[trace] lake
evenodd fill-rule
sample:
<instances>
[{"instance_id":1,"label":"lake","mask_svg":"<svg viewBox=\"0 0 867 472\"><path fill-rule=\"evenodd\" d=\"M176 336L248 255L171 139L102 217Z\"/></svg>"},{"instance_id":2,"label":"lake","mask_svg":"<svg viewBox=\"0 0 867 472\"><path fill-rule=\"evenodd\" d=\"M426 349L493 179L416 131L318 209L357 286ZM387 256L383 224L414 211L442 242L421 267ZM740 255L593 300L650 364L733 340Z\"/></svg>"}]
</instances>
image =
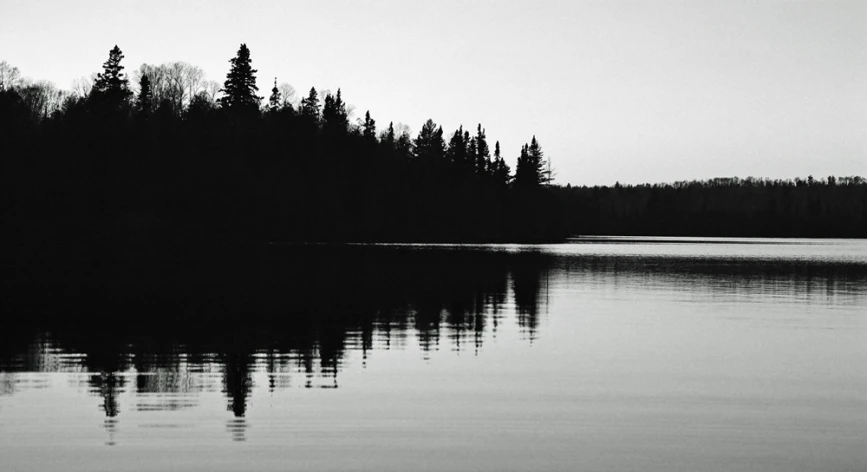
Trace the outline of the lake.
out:
<instances>
[{"instance_id":1,"label":"lake","mask_svg":"<svg viewBox=\"0 0 867 472\"><path fill-rule=\"evenodd\" d=\"M4 267L3 328L0 338L0 471L328 470L369 471L579 471L867 471L867 241L682 238L590 238L554 245L272 245L242 250L211 249L159 261L39 261Z\"/></svg>"}]
</instances>

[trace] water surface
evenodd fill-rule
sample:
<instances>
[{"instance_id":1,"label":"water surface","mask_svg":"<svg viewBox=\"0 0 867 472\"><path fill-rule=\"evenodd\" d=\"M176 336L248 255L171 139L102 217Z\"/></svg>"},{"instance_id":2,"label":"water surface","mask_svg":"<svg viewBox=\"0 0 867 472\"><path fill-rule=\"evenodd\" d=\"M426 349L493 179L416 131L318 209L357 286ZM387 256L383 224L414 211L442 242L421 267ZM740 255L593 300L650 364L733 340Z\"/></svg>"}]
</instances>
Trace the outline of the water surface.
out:
<instances>
[{"instance_id":1,"label":"water surface","mask_svg":"<svg viewBox=\"0 0 867 472\"><path fill-rule=\"evenodd\" d=\"M867 461L867 242L852 240L743 240L688 238L580 238L559 246L488 245L272 246L207 254L195 261L38 264L6 268L0 348L0 471L165 470L721 470L866 470Z\"/></svg>"}]
</instances>

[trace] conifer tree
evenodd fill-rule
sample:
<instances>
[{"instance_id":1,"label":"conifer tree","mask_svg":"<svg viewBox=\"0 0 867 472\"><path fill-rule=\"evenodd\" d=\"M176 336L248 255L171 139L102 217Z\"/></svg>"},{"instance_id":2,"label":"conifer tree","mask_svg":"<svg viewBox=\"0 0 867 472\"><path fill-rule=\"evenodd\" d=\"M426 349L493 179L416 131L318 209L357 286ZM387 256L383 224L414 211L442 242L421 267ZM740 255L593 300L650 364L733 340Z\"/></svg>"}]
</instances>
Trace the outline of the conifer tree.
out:
<instances>
[{"instance_id":1,"label":"conifer tree","mask_svg":"<svg viewBox=\"0 0 867 472\"><path fill-rule=\"evenodd\" d=\"M505 162L501 155L500 144L498 140L495 144L494 158L492 174L496 182L504 184L508 184L511 178L510 173L510 168Z\"/></svg>"},{"instance_id":2,"label":"conifer tree","mask_svg":"<svg viewBox=\"0 0 867 472\"><path fill-rule=\"evenodd\" d=\"M545 171L546 164L544 160L544 155L538 142L534 135L530 144L525 144L522 148L521 154L518 160L516 169L515 178L516 185L523 187L535 187L548 182Z\"/></svg>"},{"instance_id":3,"label":"conifer tree","mask_svg":"<svg viewBox=\"0 0 867 472\"><path fill-rule=\"evenodd\" d=\"M258 112L261 97L257 96L258 89L255 74L257 70L251 68L250 52L245 43L241 45L236 56L230 60L231 67L221 92L224 94L220 101L223 108L234 113L245 114Z\"/></svg>"},{"instance_id":4,"label":"conifer tree","mask_svg":"<svg viewBox=\"0 0 867 472\"><path fill-rule=\"evenodd\" d=\"M371 118L369 110L365 112L365 117L363 125L363 130L362 134L365 139L373 141L376 137L376 131L375 120ZM390 125L390 131L393 136L393 129Z\"/></svg>"},{"instance_id":5,"label":"conifer tree","mask_svg":"<svg viewBox=\"0 0 867 472\"><path fill-rule=\"evenodd\" d=\"M323 102L322 115L323 128L328 135L341 135L347 132L348 126L348 117L345 104L342 99L340 89L338 89L337 95L327 94Z\"/></svg>"},{"instance_id":6,"label":"conifer tree","mask_svg":"<svg viewBox=\"0 0 867 472\"><path fill-rule=\"evenodd\" d=\"M464 131L461 125L458 130L456 130L450 139L447 151L447 156L450 162L460 168L466 167L467 163L467 144L464 140Z\"/></svg>"},{"instance_id":7,"label":"conifer tree","mask_svg":"<svg viewBox=\"0 0 867 472\"><path fill-rule=\"evenodd\" d=\"M414 143L416 157L424 162L433 163L438 163L442 161L445 153L445 143L443 139L443 134L442 127L438 127L431 119L428 119L422 128Z\"/></svg>"},{"instance_id":8,"label":"conifer tree","mask_svg":"<svg viewBox=\"0 0 867 472\"><path fill-rule=\"evenodd\" d=\"M269 98L269 111L273 113L279 110L281 106L282 102L282 97L280 92L277 86L277 78L275 77L274 81L274 85L271 91L271 95Z\"/></svg>"},{"instance_id":9,"label":"conifer tree","mask_svg":"<svg viewBox=\"0 0 867 472\"><path fill-rule=\"evenodd\" d=\"M477 135L475 138L476 147L475 160L475 169L477 174L483 175L489 172L491 165L489 148L487 144L485 130L483 130L480 123L477 128Z\"/></svg>"},{"instance_id":10,"label":"conifer tree","mask_svg":"<svg viewBox=\"0 0 867 472\"><path fill-rule=\"evenodd\" d=\"M307 98L302 99L300 109L300 115L315 123L318 123L320 118L320 107L318 95L316 89L312 87Z\"/></svg>"},{"instance_id":11,"label":"conifer tree","mask_svg":"<svg viewBox=\"0 0 867 472\"><path fill-rule=\"evenodd\" d=\"M335 99L335 112L336 124L341 130L345 131L348 126L348 113L346 109L346 104L342 99L341 90L339 87Z\"/></svg>"},{"instance_id":12,"label":"conifer tree","mask_svg":"<svg viewBox=\"0 0 867 472\"><path fill-rule=\"evenodd\" d=\"M535 185L535 181L529 160L528 146L525 142L521 149L521 152L517 160L515 175L515 185L519 187L529 187Z\"/></svg>"},{"instance_id":13,"label":"conifer tree","mask_svg":"<svg viewBox=\"0 0 867 472\"><path fill-rule=\"evenodd\" d=\"M534 174L534 178L537 185L548 182L548 180L545 173L546 163L544 159L544 155L538 142L534 134L528 149L529 161Z\"/></svg>"},{"instance_id":14,"label":"conifer tree","mask_svg":"<svg viewBox=\"0 0 867 472\"><path fill-rule=\"evenodd\" d=\"M141 116L146 117L150 116L153 110L153 95L149 77L145 73L141 78L139 82L139 94L136 101L137 109Z\"/></svg>"},{"instance_id":15,"label":"conifer tree","mask_svg":"<svg viewBox=\"0 0 867 472\"><path fill-rule=\"evenodd\" d=\"M129 90L128 81L126 74L122 72L124 68L120 63L124 56L116 44L110 51L108 60L103 65L103 72L98 74L94 82L91 96L109 109L116 109L125 103L132 95L132 91Z\"/></svg>"},{"instance_id":16,"label":"conifer tree","mask_svg":"<svg viewBox=\"0 0 867 472\"><path fill-rule=\"evenodd\" d=\"M476 137L472 137L468 139L467 149L467 153L468 163L473 173L478 173L477 163L478 165L477 156L477 144Z\"/></svg>"},{"instance_id":17,"label":"conifer tree","mask_svg":"<svg viewBox=\"0 0 867 472\"><path fill-rule=\"evenodd\" d=\"M389 122L389 126L387 131L383 133L381 140L386 146L389 149L394 149L396 142L396 136L394 127L393 122Z\"/></svg>"}]
</instances>

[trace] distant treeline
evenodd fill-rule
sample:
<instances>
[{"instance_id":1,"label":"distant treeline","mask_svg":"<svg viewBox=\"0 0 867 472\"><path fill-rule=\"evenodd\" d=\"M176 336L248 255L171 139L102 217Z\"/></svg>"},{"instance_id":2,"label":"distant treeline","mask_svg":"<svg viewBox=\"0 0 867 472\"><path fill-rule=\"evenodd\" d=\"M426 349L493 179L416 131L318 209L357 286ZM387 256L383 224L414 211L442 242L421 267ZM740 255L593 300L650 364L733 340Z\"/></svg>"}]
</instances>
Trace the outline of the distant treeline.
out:
<instances>
[{"instance_id":1,"label":"distant treeline","mask_svg":"<svg viewBox=\"0 0 867 472\"><path fill-rule=\"evenodd\" d=\"M812 178L789 180L722 178L703 181L678 182L673 184L579 188L556 188L557 200L577 216L571 228L575 233L588 234L683 236L796 237L867 237L867 181L861 177L830 177L818 180Z\"/></svg>"},{"instance_id":2,"label":"distant treeline","mask_svg":"<svg viewBox=\"0 0 867 472\"><path fill-rule=\"evenodd\" d=\"M291 87L274 85L267 102L259 96L248 48L241 44L222 87L204 80L201 70L183 63L139 67L134 88L123 70L123 54L116 46L92 82L81 81L77 94L61 92L49 84L22 81L16 69L0 62L0 179L5 247L20 252L81 250L86 257L113 249L133 253L180 243L290 241L536 242L561 240L571 234L621 234L783 236L867 236L866 183L858 178L779 182L730 180L659 186L572 188L553 185L552 171L535 136L521 150L513 174L496 141L492 147L482 126L446 133L430 119L415 137L391 123L382 131L368 112L353 123L340 90L320 96L314 88L296 104Z\"/></svg>"}]
</instances>

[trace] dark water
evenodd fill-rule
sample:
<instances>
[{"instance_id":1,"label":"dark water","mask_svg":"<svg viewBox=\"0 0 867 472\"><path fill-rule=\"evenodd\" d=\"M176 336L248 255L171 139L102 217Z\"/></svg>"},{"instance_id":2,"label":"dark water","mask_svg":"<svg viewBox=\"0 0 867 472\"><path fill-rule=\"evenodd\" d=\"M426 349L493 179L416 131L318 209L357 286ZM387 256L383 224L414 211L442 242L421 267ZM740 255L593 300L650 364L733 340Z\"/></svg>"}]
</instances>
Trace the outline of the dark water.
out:
<instances>
[{"instance_id":1,"label":"dark water","mask_svg":"<svg viewBox=\"0 0 867 472\"><path fill-rule=\"evenodd\" d=\"M34 261L4 268L0 346L0 471L183 470L637 470L761 470L766 471L867 470L867 241L644 239L597 238L550 246L275 246L242 251L210 250L164 261L99 263Z\"/></svg>"}]
</instances>

